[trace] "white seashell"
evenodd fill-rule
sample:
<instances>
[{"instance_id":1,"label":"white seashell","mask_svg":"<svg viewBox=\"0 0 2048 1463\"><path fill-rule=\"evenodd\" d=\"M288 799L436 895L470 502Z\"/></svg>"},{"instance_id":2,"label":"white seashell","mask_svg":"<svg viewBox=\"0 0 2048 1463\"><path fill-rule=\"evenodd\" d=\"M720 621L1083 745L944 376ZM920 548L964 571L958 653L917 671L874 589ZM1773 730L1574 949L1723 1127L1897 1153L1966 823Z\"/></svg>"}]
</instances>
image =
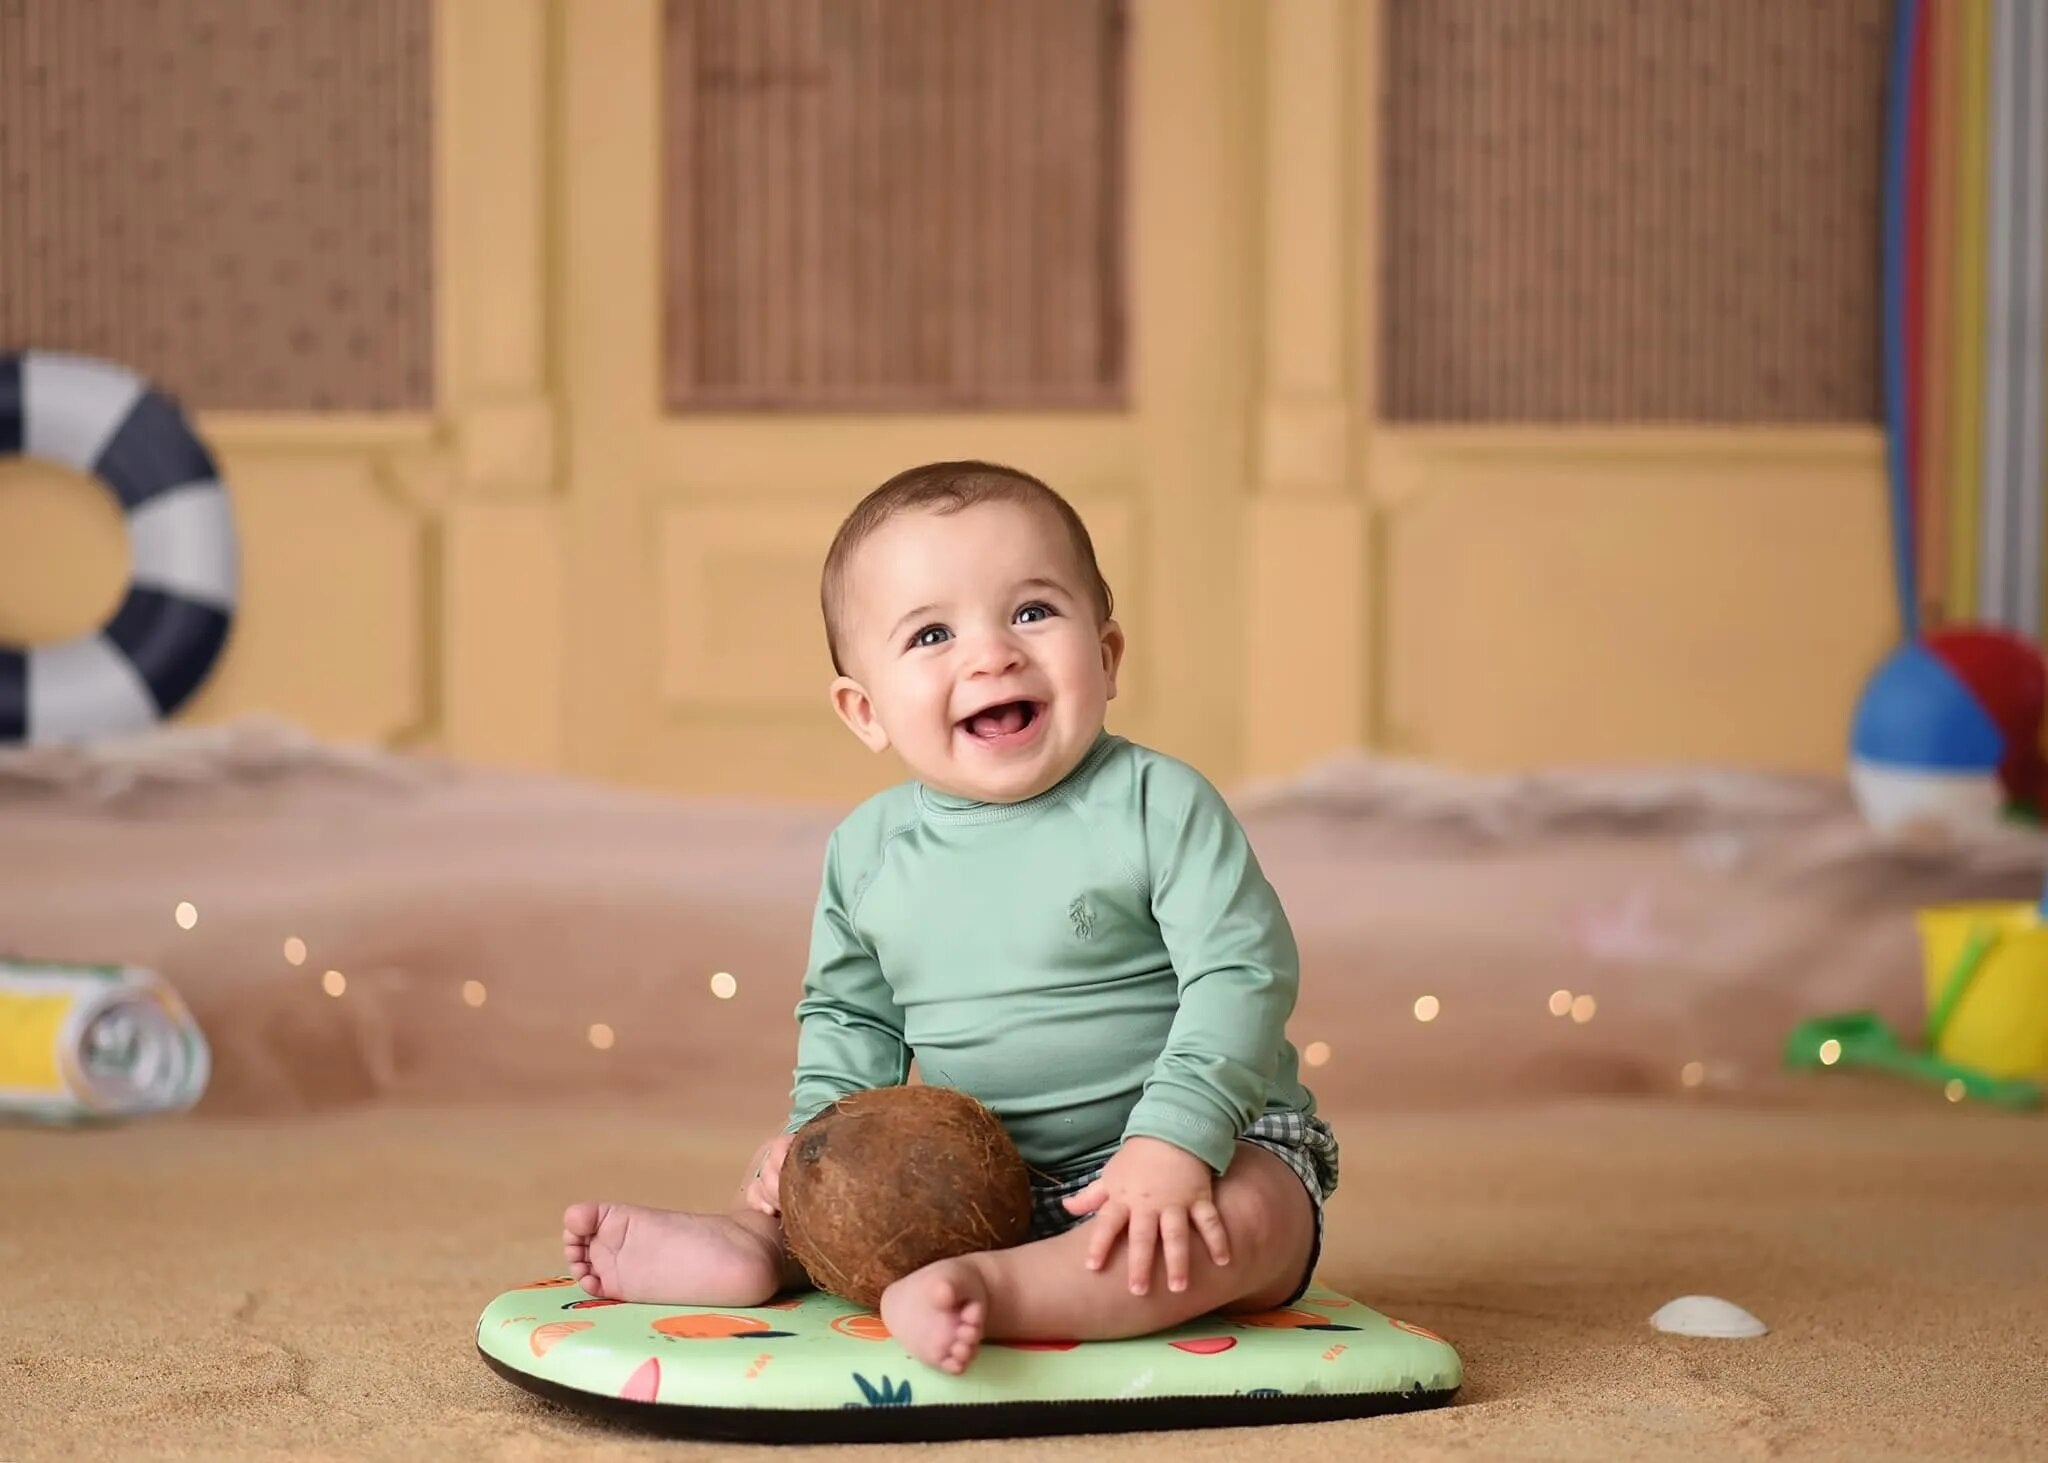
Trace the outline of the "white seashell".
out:
<instances>
[{"instance_id":1,"label":"white seashell","mask_svg":"<svg viewBox=\"0 0 2048 1463\"><path fill-rule=\"evenodd\" d=\"M1748 1338L1766 1334L1768 1329L1761 1321L1739 1306L1718 1297L1691 1295L1671 1300L1651 1316L1651 1324L1660 1331L1687 1336L1722 1338Z\"/></svg>"}]
</instances>

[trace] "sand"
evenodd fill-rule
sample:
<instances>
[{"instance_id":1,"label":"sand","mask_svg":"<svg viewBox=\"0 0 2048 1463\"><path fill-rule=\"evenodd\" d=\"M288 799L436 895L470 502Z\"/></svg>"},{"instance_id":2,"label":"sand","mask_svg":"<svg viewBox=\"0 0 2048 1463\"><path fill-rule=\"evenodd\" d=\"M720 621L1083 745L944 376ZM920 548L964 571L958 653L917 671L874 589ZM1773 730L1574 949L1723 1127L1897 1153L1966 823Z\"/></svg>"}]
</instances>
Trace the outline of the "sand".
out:
<instances>
[{"instance_id":1,"label":"sand","mask_svg":"<svg viewBox=\"0 0 2048 1463\"><path fill-rule=\"evenodd\" d=\"M105 751L0 753L0 951L151 966L183 992L213 1043L217 1071L196 1115L76 1134L0 1129L0 1459L715 1457L732 1450L641 1443L556 1413L488 1373L472 1353L473 1321L491 1295L552 1269L562 1205L601 1196L694 1207L723 1201L750 1146L781 1119L817 864L837 810L699 803L321 746L282 728L166 733ZM1840 786L1807 779L1652 770L1485 780L1357 761L1242 798L1248 830L1298 929L1305 974L1291 1036L1326 1060L1304 1071L1346 1143L1323 1279L1460 1345L1469 1386L1452 1409L1374 1422L1175 1438L1180 1455L1326 1457L2048 1457L2048 1119L1950 1107L1937 1095L1842 1077L1792 1082L1777 1064L1785 1032L1804 1015L1869 1005L1911 1024L1921 1004L1914 910L1953 897L2032 898L2048 865L2048 836L2019 829L1954 847L1885 846L1860 825ZM1674 1341L1646 1328L1656 1306L1693 1291L1735 1300L1774 1328L1754 1342ZM961 1457L1151 1457L1158 1438L961 1446ZM1591 1021L1550 1014L1557 989L1598 998Z\"/></svg>"},{"instance_id":2,"label":"sand","mask_svg":"<svg viewBox=\"0 0 2048 1463\"><path fill-rule=\"evenodd\" d=\"M1458 1344L1468 1385L1452 1407L1420 1415L1271 1429L954 1445L942 1455L976 1459L1185 1457L1359 1458L2042 1457L2048 1411L2048 1166L2037 1121L1832 1087L1829 1100L1759 1105L1649 1100L1570 1102L1510 1111L1340 1116L1348 1172L1332 1216L1322 1279ZM726 1193L751 1135L707 1129L685 1103L579 1108L566 1100L544 1108L396 1109L282 1120L184 1119L95 1133L0 1133L0 1459L475 1459L732 1457L731 1446L665 1443L589 1423L531 1398L486 1371L472 1350L475 1316L494 1292L554 1270L557 1211L568 1199L603 1195L702 1206ZM1707 1341L1658 1336L1645 1321L1664 1300L1698 1291L1740 1302L1773 1328L1756 1341ZM802 1446L795 1459L844 1453Z\"/></svg>"},{"instance_id":3,"label":"sand","mask_svg":"<svg viewBox=\"0 0 2048 1463\"><path fill-rule=\"evenodd\" d=\"M161 732L130 746L0 752L0 954L139 964L161 972L189 1002L215 1048L209 1117L345 1111L365 1101L488 1102L568 1091L660 1099L717 1082L746 1110L764 1110L787 1095L797 1000L825 840L843 810L682 801L559 778L521 776L326 746L283 729L255 726ZM1241 799L1250 838L1292 918L1304 960L1291 1038L1327 1058L1305 1074L1326 1103L1372 1111L1578 1095L1675 1094L1690 1063L1722 1090L1752 1089L1774 1078L1785 1034L1803 1017L1866 1006L1911 1024L1923 999L1915 909L1950 898L2033 898L2048 868L2048 835L2020 828L1945 851L1883 845L1862 826L1840 785L1813 779L1657 769L1487 780L1359 759ZM1550 1014L1557 990L1592 998L1587 1022ZM712 993L718 972L735 977L730 1000ZM322 986L331 969L347 982L338 1000ZM198 914L190 930L173 921L181 901ZM1435 1000L1436 1020L1415 1020L1421 997ZM600 1024L617 1038L607 1049L588 1042ZM291 938L305 943L302 965L283 954Z\"/></svg>"}]
</instances>

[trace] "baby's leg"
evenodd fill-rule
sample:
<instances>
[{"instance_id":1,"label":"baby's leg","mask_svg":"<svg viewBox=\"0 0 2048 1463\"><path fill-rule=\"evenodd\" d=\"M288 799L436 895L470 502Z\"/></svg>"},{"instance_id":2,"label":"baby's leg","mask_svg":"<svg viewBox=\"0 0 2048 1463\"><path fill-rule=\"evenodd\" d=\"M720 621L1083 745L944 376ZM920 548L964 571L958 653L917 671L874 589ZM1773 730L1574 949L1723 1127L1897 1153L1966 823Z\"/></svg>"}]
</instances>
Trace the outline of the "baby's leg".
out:
<instances>
[{"instance_id":1,"label":"baby's leg","mask_svg":"<svg viewBox=\"0 0 2048 1463\"><path fill-rule=\"evenodd\" d=\"M890 1287L881 1300L882 1314L893 1335L920 1359L949 1372L963 1371L984 1337L1000 1340L1106 1340L1153 1333L1213 1311L1272 1309L1294 1294L1310 1261L1315 1237L1314 1207L1300 1179L1281 1159L1254 1144L1240 1143L1228 1173L1216 1184L1215 1199L1229 1235L1231 1265L1214 1266L1198 1236L1192 1238L1188 1289L1173 1293L1165 1284L1163 1260L1157 1262L1146 1294L1131 1294L1122 1241L1102 1271L1087 1270L1088 1224L1016 1249L986 1252L928 1266Z\"/></svg>"},{"instance_id":2,"label":"baby's leg","mask_svg":"<svg viewBox=\"0 0 2048 1463\"><path fill-rule=\"evenodd\" d=\"M621 1204L584 1203L571 1206L564 1214L563 1246L570 1272L591 1295L613 1300L673 1304L744 1307L764 1303L782 1291L810 1283L786 1251L779 1219L749 1208L742 1199L726 1214L700 1214Z\"/></svg>"}]
</instances>

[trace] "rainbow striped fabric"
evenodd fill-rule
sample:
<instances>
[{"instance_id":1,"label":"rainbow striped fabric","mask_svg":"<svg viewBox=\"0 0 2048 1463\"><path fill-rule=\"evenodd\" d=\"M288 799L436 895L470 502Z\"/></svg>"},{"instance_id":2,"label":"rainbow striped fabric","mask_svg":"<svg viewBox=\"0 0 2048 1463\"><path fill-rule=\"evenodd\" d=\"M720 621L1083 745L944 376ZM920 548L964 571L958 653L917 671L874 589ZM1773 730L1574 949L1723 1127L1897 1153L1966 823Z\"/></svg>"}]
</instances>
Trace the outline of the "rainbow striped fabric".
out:
<instances>
[{"instance_id":1,"label":"rainbow striped fabric","mask_svg":"<svg viewBox=\"0 0 2048 1463\"><path fill-rule=\"evenodd\" d=\"M2044 636L2044 503L2048 503L2048 311L2048 5L2038 0L1901 0L1897 13L1888 123L1885 205L1885 382L1896 570L1903 627L1909 637L1924 623L1983 622L2034 636Z\"/></svg>"}]
</instances>

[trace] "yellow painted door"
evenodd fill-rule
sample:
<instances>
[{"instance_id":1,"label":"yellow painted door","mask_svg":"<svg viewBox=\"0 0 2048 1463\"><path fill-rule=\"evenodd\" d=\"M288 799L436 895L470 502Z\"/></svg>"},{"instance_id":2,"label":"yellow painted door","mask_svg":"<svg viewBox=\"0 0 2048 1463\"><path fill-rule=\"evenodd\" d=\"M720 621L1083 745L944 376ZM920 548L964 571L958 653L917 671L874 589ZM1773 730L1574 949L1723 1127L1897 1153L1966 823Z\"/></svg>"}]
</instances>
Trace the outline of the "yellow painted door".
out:
<instances>
[{"instance_id":1,"label":"yellow painted door","mask_svg":"<svg viewBox=\"0 0 2048 1463\"><path fill-rule=\"evenodd\" d=\"M565 482L561 595L565 758L576 772L698 794L841 802L900 775L859 747L829 713L829 672L816 605L818 565L839 519L870 486L914 463L967 456L1013 462L1059 486L1088 518L1132 641L1128 677L1111 725L1209 765L1228 764L1238 741L1237 549L1252 322L1242 306L1255 227L1249 149L1255 74L1246 58L1254 10L1225 0L1139 0L1129 14L1126 184L1127 403L1119 409L932 413L672 412L663 408L663 6L652 0L561 7L563 66L558 198Z\"/></svg>"}]
</instances>

